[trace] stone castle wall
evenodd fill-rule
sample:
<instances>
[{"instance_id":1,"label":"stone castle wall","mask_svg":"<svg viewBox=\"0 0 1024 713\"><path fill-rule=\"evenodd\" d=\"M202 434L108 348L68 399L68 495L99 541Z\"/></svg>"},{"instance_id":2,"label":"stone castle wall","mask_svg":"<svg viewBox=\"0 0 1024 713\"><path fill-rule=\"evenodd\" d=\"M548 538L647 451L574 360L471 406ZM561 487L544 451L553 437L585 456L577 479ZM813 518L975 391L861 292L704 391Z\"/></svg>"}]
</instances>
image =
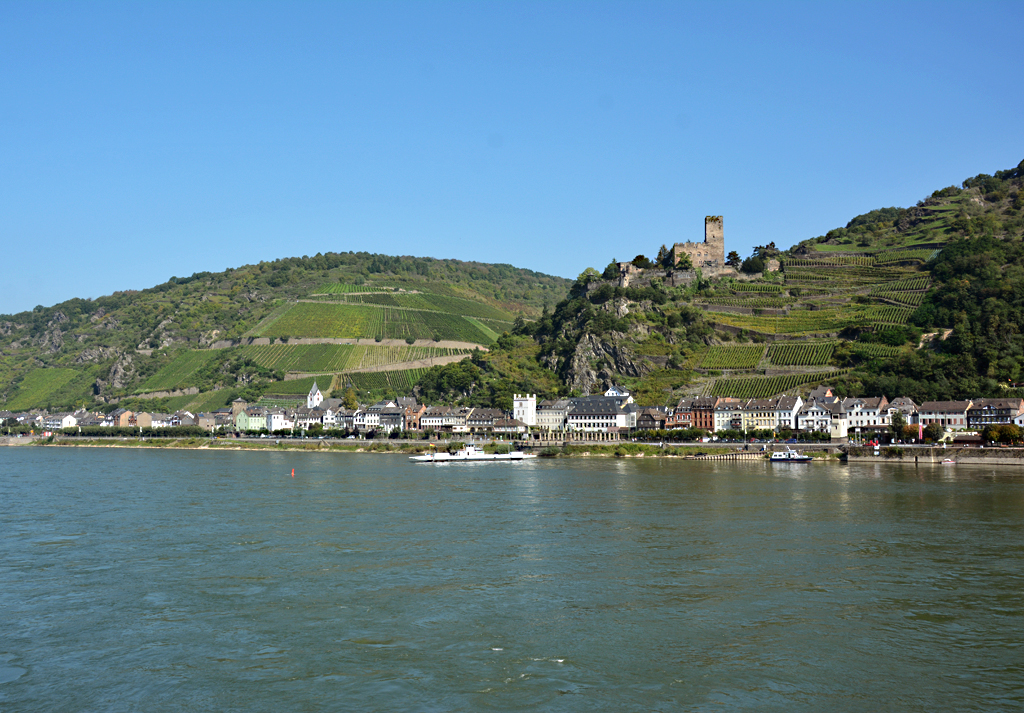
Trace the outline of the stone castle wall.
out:
<instances>
[{"instance_id":1,"label":"stone castle wall","mask_svg":"<svg viewBox=\"0 0 1024 713\"><path fill-rule=\"evenodd\" d=\"M695 268L699 268L704 276L711 277L733 271L725 263L724 229L722 216L706 216L705 221L705 241L699 243L693 242L676 243L672 248L674 260L677 264L682 254L688 255Z\"/></svg>"}]
</instances>

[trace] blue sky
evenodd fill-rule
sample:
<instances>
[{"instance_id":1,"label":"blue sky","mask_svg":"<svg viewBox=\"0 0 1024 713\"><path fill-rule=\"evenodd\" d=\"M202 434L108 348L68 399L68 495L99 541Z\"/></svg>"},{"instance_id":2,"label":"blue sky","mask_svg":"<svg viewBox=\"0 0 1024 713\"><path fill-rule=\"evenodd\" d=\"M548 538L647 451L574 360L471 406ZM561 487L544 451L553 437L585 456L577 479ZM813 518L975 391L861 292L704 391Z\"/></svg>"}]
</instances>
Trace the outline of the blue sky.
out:
<instances>
[{"instance_id":1,"label":"blue sky","mask_svg":"<svg viewBox=\"0 0 1024 713\"><path fill-rule=\"evenodd\" d=\"M1015 165L1024 157L1024 80L1018 55L1024 42L1023 3L611 3L587 2L48 3L7 1L0 11L0 314L157 284L167 278L297 255L347 250L502 262L568 277L678 241L702 239L704 215L723 214L727 247L747 256L752 246L773 241L782 248L827 231L872 208L912 204L937 188Z\"/></svg>"}]
</instances>

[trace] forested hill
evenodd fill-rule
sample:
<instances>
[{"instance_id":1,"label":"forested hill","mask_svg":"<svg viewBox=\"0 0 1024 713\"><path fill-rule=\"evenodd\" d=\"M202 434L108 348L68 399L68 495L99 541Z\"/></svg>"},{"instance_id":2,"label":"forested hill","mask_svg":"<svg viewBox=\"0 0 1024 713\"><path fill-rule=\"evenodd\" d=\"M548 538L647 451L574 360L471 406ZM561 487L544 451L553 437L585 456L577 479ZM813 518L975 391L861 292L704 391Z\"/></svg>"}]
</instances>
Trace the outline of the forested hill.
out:
<instances>
[{"instance_id":1,"label":"forested hill","mask_svg":"<svg viewBox=\"0 0 1024 713\"><path fill-rule=\"evenodd\" d=\"M581 273L567 299L533 323L525 324L478 362L473 376L481 390L445 391L443 379L434 378L437 393L453 396L534 390L566 394L594 392L615 383L630 387L644 404L673 404L679 397L709 394L751 398L808 392L815 384L830 383L845 395L910 396L918 401L1023 394L1013 385L1024 379L1024 161L1015 168L965 179L961 184L938 189L913 206L880 208L852 218L846 225L783 250L772 244L755 248L751 256L729 255L738 272L734 276L681 282L677 270L640 254L631 262L643 270L624 287L615 264ZM668 252L651 244L649 255ZM776 260L779 271L762 272Z\"/></svg>"},{"instance_id":2,"label":"forested hill","mask_svg":"<svg viewBox=\"0 0 1024 713\"><path fill-rule=\"evenodd\" d=\"M489 345L519 317L533 318L565 297L571 281L507 265L347 252L283 259L216 272L175 278L147 290L119 292L95 299L77 299L0 318L0 409L59 408L106 405L133 395L185 389L223 392L194 406L216 406L240 389L255 397L293 372L325 373L328 388L334 372L363 372L397 363L399 368L449 358L476 345ZM333 340L370 341L372 346L316 346L283 348L284 342ZM213 346L255 341L273 346L209 350ZM281 384L277 391L301 388L302 384ZM182 404L154 402L154 408Z\"/></svg>"}]
</instances>

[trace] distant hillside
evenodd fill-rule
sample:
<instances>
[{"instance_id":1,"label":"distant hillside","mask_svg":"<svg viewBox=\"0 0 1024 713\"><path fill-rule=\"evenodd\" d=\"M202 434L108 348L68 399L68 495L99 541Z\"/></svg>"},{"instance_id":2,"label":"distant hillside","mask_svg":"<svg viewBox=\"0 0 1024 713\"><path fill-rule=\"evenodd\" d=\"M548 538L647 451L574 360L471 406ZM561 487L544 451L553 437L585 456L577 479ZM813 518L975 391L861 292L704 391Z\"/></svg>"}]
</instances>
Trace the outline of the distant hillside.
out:
<instances>
[{"instance_id":1,"label":"distant hillside","mask_svg":"<svg viewBox=\"0 0 1024 713\"><path fill-rule=\"evenodd\" d=\"M850 395L906 395L923 400L1006 394L1008 386L1024 379L1024 195L1024 162L1014 169L978 176L935 192L911 208L880 208L851 219L846 226L780 251L773 245L758 247L746 260L732 259L750 272L739 277L680 282L680 272L649 266L625 286L614 262L602 273L590 268L574 283L568 299L481 358L477 385L450 396L467 399L543 387L565 394L594 392L617 382L633 389L643 404L670 404L683 395L719 394L753 398L805 391L826 380ZM539 378L529 365L541 365L558 379ZM777 259L779 271L762 272Z\"/></svg>"},{"instance_id":2,"label":"distant hillside","mask_svg":"<svg viewBox=\"0 0 1024 713\"><path fill-rule=\"evenodd\" d=\"M510 266L360 253L328 253L311 257L289 258L212 273L198 273L142 291L121 292L93 300L76 299L14 315L0 316L0 409L67 408L77 405L139 404L139 397L173 392L145 402L149 408L216 408L240 393L254 399L265 393L285 395L298 392L316 374L322 387L363 384L389 388L405 387L426 367L460 358L476 347L489 345L519 317L534 318L564 297L571 281Z\"/></svg>"}]
</instances>

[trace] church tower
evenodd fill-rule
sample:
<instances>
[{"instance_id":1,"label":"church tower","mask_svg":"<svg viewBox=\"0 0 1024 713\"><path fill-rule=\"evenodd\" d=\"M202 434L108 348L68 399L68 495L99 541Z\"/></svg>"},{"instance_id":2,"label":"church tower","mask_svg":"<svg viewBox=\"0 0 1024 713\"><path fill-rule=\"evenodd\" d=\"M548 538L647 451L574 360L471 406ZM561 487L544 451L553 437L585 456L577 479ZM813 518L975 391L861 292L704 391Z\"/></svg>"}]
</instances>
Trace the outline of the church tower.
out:
<instances>
[{"instance_id":1,"label":"church tower","mask_svg":"<svg viewBox=\"0 0 1024 713\"><path fill-rule=\"evenodd\" d=\"M313 385L307 397L307 408L312 409L317 407L323 402L323 396L319 389L315 380L314 381Z\"/></svg>"}]
</instances>

